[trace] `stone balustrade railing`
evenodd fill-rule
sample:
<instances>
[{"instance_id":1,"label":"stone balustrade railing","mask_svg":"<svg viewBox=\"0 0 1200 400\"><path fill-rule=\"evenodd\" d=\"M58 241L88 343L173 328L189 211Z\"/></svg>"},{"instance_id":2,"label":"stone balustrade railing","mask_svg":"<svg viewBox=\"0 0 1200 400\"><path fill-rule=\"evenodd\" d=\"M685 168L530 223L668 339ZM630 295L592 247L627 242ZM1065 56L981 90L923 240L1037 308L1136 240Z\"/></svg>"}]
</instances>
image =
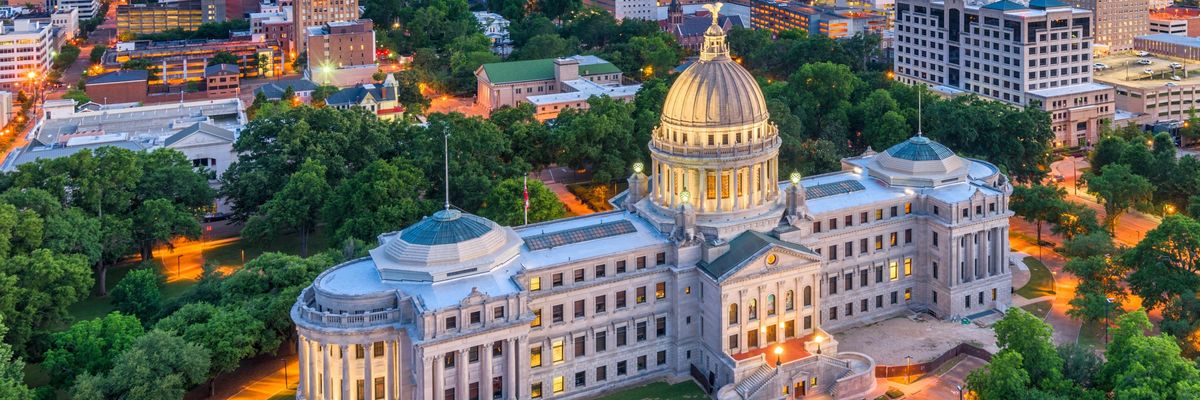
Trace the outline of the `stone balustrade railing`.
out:
<instances>
[{"instance_id":1,"label":"stone balustrade railing","mask_svg":"<svg viewBox=\"0 0 1200 400\"><path fill-rule=\"evenodd\" d=\"M396 309L358 313L336 313L328 311L323 311L313 307L315 298L312 288L307 288L301 293L297 311L300 318L311 323L334 328L349 328L374 326L401 322L402 315L400 310Z\"/></svg>"},{"instance_id":2,"label":"stone balustrade railing","mask_svg":"<svg viewBox=\"0 0 1200 400\"><path fill-rule=\"evenodd\" d=\"M749 155L779 147L782 141L780 135L776 135L771 138L747 143L731 145L723 145L716 147L702 147L691 145L681 145L657 138L652 139L653 147L658 150L678 156L726 156Z\"/></svg>"}]
</instances>

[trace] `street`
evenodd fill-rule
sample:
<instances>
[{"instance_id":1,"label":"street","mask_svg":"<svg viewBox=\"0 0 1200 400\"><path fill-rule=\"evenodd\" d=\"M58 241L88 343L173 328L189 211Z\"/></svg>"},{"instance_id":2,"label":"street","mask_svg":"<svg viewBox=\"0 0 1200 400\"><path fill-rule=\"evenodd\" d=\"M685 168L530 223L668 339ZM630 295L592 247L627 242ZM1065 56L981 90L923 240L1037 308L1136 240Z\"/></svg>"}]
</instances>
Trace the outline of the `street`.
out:
<instances>
[{"instance_id":1,"label":"street","mask_svg":"<svg viewBox=\"0 0 1200 400\"><path fill-rule=\"evenodd\" d=\"M1068 158L1051 164L1052 174L1064 176L1064 180L1056 184L1066 191L1068 200L1083 204L1097 213L1097 218L1102 220L1105 214L1103 207L1094 197L1086 192L1086 185L1081 182L1081 186L1077 190L1075 184L1083 175L1080 169L1090 169L1090 164L1083 158ZM1161 219L1155 216L1145 214L1135 210L1131 210L1125 213L1119 218L1114 237L1117 243L1121 245L1132 246L1142 239L1146 233L1159 225Z\"/></svg>"}]
</instances>

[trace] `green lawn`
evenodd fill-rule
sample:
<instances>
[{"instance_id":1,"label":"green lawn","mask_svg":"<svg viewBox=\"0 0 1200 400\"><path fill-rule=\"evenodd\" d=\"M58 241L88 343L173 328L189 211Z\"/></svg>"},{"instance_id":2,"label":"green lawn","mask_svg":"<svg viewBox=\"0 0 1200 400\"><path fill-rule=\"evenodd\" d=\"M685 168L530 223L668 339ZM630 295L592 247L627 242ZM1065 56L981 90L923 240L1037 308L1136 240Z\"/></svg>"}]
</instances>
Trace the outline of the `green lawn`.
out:
<instances>
[{"instance_id":1,"label":"green lawn","mask_svg":"<svg viewBox=\"0 0 1200 400\"><path fill-rule=\"evenodd\" d=\"M691 380L672 385L664 382L658 382L633 388L601 397L597 400L647 400L660 399L664 400L669 399L706 399L711 398L694 382Z\"/></svg>"},{"instance_id":2,"label":"green lawn","mask_svg":"<svg viewBox=\"0 0 1200 400\"><path fill-rule=\"evenodd\" d=\"M1023 260L1030 272L1030 279L1028 283L1019 289L1017 289L1015 293L1028 299L1032 299L1055 294L1054 280L1052 274L1042 262L1034 257L1030 256Z\"/></svg>"},{"instance_id":3,"label":"green lawn","mask_svg":"<svg viewBox=\"0 0 1200 400\"><path fill-rule=\"evenodd\" d=\"M1105 336L1104 321L1084 321L1081 327L1078 339L1078 343L1082 345L1094 348L1101 349L1105 348Z\"/></svg>"},{"instance_id":4,"label":"green lawn","mask_svg":"<svg viewBox=\"0 0 1200 400\"><path fill-rule=\"evenodd\" d=\"M296 397L296 391L293 389L287 390L279 393L269 398L268 400L294 400Z\"/></svg>"},{"instance_id":5,"label":"green lawn","mask_svg":"<svg viewBox=\"0 0 1200 400\"><path fill-rule=\"evenodd\" d=\"M1052 302L1048 300L1022 306L1021 308L1030 313L1044 320L1051 308Z\"/></svg>"}]
</instances>

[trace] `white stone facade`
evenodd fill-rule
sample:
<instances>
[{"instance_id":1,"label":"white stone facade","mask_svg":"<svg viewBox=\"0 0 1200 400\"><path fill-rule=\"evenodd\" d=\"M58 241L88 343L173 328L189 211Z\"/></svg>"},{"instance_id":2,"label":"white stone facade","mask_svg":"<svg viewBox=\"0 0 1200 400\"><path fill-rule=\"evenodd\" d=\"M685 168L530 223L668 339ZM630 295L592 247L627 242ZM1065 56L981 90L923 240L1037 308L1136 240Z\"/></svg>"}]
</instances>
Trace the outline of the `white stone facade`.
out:
<instances>
[{"instance_id":1,"label":"white stone facade","mask_svg":"<svg viewBox=\"0 0 1200 400\"><path fill-rule=\"evenodd\" d=\"M629 190L612 200L621 210L518 227L503 227L480 217L448 208L398 232L383 234L369 256L329 268L303 291L292 311L299 338L300 383L297 399L475 399L588 398L650 381L693 379L718 400L824 396L840 399L860 398L875 387L874 362L869 355L839 351L834 332L921 309L943 318L959 318L1006 308L1011 290L1007 248L1010 184L994 165L961 157L920 135L884 151L844 160L842 171L779 182L778 137L754 79L729 57L722 30L714 25L708 30L699 60L681 74L669 91L660 126L650 144L652 162L649 177L635 164Z\"/></svg>"}]
</instances>

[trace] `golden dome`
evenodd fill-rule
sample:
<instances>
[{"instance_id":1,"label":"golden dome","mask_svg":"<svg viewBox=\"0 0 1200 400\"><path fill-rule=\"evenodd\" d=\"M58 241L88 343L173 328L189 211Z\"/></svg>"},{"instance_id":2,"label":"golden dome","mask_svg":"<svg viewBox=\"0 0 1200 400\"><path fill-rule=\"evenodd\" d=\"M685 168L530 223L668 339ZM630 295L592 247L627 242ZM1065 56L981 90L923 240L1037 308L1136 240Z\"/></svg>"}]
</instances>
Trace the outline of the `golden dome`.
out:
<instances>
[{"instance_id":1,"label":"golden dome","mask_svg":"<svg viewBox=\"0 0 1200 400\"><path fill-rule=\"evenodd\" d=\"M667 94L662 114L662 122L684 127L728 127L760 123L768 120L769 116L764 97L756 81L748 71L731 59L726 51L709 60L699 59L681 73Z\"/></svg>"}]
</instances>

